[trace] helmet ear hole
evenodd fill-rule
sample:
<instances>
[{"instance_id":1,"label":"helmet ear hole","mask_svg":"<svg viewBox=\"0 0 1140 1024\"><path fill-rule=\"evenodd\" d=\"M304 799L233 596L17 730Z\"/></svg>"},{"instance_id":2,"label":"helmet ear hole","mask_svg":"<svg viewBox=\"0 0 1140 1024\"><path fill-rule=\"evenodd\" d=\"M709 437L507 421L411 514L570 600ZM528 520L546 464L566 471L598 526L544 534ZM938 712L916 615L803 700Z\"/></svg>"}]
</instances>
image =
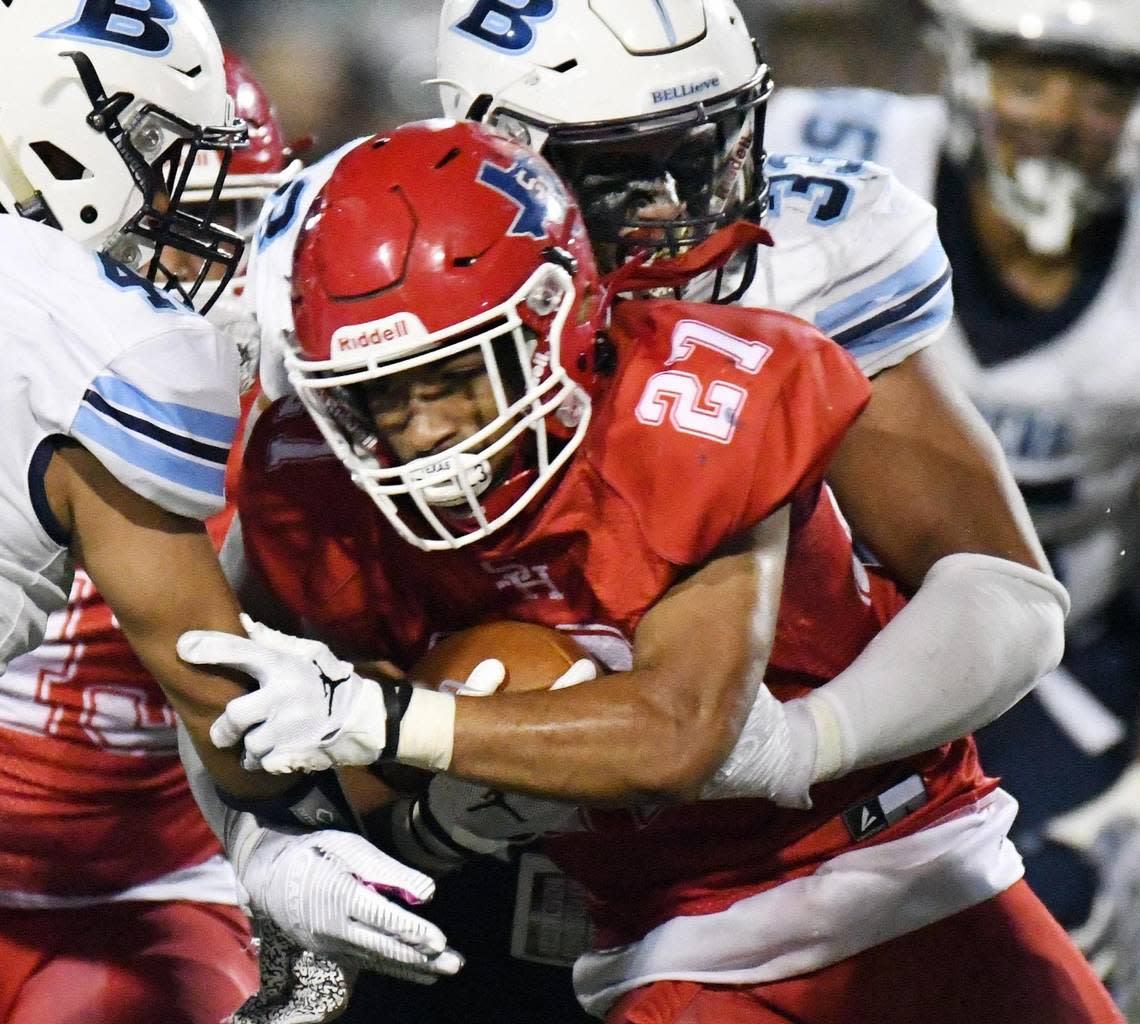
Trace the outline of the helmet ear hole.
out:
<instances>
[{"instance_id":1,"label":"helmet ear hole","mask_svg":"<svg viewBox=\"0 0 1140 1024\"><path fill-rule=\"evenodd\" d=\"M486 115L490 107L493 97L488 93L484 93L477 96L468 109L465 115L466 119L474 121L482 121Z\"/></svg>"},{"instance_id":2,"label":"helmet ear hole","mask_svg":"<svg viewBox=\"0 0 1140 1024\"><path fill-rule=\"evenodd\" d=\"M32 150L55 179L59 181L70 181L79 180L91 176L91 172L77 159L50 141L42 140L29 144Z\"/></svg>"}]
</instances>

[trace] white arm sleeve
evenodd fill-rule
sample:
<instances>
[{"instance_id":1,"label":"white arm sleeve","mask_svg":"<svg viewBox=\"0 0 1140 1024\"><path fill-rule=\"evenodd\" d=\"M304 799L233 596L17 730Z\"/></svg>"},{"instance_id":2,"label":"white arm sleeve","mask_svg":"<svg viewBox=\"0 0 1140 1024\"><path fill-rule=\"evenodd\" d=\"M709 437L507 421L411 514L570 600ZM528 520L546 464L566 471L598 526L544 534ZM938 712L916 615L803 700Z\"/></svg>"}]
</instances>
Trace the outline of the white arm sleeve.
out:
<instances>
[{"instance_id":1,"label":"white arm sleeve","mask_svg":"<svg viewBox=\"0 0 1140 1024\"><path fill-rule=\"evenodd\" d=\"M803 698L788 703L810 711L817 733L814 779L818 781L912 755L960 737L992 721L1024 696L1041 676L1059 665L1064 646L1064 621L1070 604L1064 587L1051 576L1009 560L960 552L943 558L932 567L912 600L841 674Z\"/></svg>"}]
</instances>

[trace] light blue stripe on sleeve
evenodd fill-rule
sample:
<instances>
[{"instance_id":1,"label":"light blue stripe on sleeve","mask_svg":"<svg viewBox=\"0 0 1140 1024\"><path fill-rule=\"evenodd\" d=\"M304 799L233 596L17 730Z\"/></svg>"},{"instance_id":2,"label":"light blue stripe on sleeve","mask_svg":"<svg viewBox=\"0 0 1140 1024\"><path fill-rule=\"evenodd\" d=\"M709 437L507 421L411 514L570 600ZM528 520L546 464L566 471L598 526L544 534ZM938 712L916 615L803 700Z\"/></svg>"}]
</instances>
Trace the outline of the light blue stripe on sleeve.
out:
<instances>
[{"instance_id":1,"label":"light blue stripe on sleeve","mask_svg":"<svg viewBox=\"0 0 1140 1024\"><path fill-rule=\"evenodd\" d=\"M818 312L815 317L815 324L822 333L831 336L839 332L840 328L853 321L865 319L879 308L893 304L901 297L913 292L936 279L944 272L948 261L939 239L935 236L926 250L914 261L890 276Z\"/></svg>"},{"instance_id":2,"label":"light blue stripe on sleeve","mask_svg":"<svg viewBox=\"0 0 1140 1024\"><path fill-rule=\"evenodd\" d=\"M236 418L176 403L159 402L134 385L120 377L112 375L102 375L93 381L92 388L106 400L122 408L131 410L152 420L193 436L228 445L232 440L236 431L238 422Z\"/></svg>"},{"instance_id":3,"label":"light blue stripe on sleeve","mask_svg":"<svg viewBox=\"0 0 1140 1024\"><path fill-rule=\"evenodd\" d=\"M88 406L82 405L72 423L72 433L79 439L86 438L115 454L124 461L165 481L218 498L224 498L224 467L204 465L165 448L159 448L136 433L102 417Z\"/></svg>"},{"instance_id":4,"label":"light blue stripe on sleeve","mask_svg":"<svg viewBox=\"0 0 1140 1024\"><path fill-rule=\"evenodd\" d=\"M952 319L954 304L951 286L948 281L934 299L923 307L919 313L904 320L888 324L858 339L856 343L844 347L856 357L898 344L921 334L944 328Z\"/></svg>"}]
</instances>

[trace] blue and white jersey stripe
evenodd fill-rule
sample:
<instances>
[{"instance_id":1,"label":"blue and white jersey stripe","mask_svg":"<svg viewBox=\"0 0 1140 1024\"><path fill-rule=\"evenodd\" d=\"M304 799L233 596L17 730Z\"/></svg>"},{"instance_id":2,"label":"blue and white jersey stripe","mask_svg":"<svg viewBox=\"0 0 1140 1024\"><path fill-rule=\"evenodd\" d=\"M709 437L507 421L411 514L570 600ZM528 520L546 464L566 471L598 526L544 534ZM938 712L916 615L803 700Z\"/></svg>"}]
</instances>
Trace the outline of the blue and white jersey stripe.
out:
<instances>
[{"instance_id":1,"label":"blue and white jersey stripe","mask_svg":"<svg viewBox=\"0 0 1140 1024\"><path fill-rule=\"evenodd\" d=\"M814 319L816 326L851 352L858 358L910 340L920 335L935 335L947 327L954 313L949 262L936 234L923 253L900 270L817 312Z\"/></svg>"},{"instance_id":2,"label":"blue and white jersey stripe","mask_svg":"<svg viewBox=\"0 0 1140 1024\"><path fill-rule=\"evenodd\" d=\"M225 469L230 444L237 427L237 418L175 402L158 401L133 383L110 373L96 378L86 392L74 419L71 432L76 438L100 448L118 460L151 477L156 488L165 491L172 485L192 502L212 510L223 502Z\"/></svg>"}]
</instances>

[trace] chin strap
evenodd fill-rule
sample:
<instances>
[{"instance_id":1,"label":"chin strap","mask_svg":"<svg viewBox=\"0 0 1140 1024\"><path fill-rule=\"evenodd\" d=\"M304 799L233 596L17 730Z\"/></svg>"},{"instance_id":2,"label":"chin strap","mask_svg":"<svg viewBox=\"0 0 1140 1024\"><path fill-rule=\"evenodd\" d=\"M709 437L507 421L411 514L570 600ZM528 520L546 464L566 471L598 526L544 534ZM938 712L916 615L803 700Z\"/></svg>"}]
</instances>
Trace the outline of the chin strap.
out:
<instances>
[{"instance_id":1,"label":"chin strap","mask_svg":"<svg viewBox=\"0 0 1140 1024\"><path fill-rule=\"evenodd\" d=\"M702 242L679 256L650 261L655 254L649 250L638 254L602 278L599 309L608 309L619 294L681 287L703 274L723 269L737 252L750 246L775 244L767 229L748 221L738 221L715 232Z\"/></svg>"}]
</instances>

